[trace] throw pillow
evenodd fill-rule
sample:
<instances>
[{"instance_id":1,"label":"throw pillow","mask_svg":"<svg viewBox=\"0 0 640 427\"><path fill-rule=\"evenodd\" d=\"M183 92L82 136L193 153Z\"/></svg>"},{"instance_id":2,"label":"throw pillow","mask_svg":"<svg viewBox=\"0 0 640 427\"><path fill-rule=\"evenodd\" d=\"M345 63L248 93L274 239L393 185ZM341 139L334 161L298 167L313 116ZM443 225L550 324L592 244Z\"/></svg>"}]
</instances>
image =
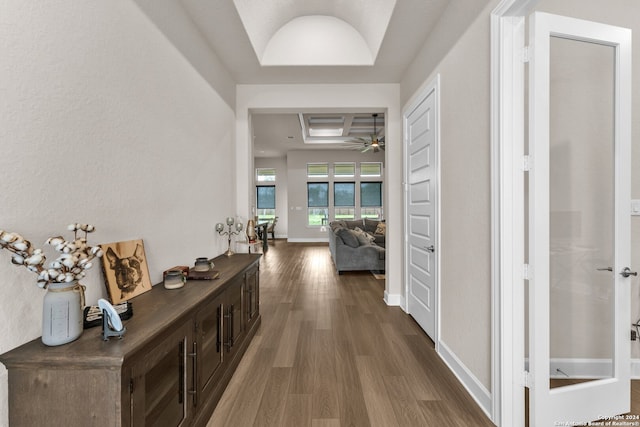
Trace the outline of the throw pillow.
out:
<instances>
[{"instance_id":1,"label":"throw pillow","mask_svg":"<svg viewBox=\"0 0 640 427\"><path fill-rule=\"evenodd\" d=\"M376 218L376 220L367 218L364 218L364 230L365 232L373 234L374 233L379 222Z\"/></svg>"},{"instance_id":2,"label":"throw pillow","mask_svg":"<svg viewBox=\"0 0 640 427\"><path fill-rule=\"evenodd\" d=\"M344 220L346 227L350 229L354 229L357 227L363 227L363 221L361 220Z\"/></svg>"},{"instance_id":3,"label":"throw pillow","mask_svg":"<svg viewBox=\"0 0 640 427\"><path fill-rule=\"evenodd\" d=\"M331 230L335 232L337 228L342 227L347 227L346 223L344 221L338 220L336 221L332 221L330 224L330 226Z\"/></svg>"},{"instance_id":4,"label":"throw pillow","mask_svg":"<svg viewBox=\"0 0 640 427\"><path fill-rule=\"evenodd\" d=\"M356 236L358 240L360 245L370 245L375 239L375 237L368 233L367 233L358 227L356 227L353 231Z\"/></svg>"},{"instance_id":5,"label":"throw pillow","mask_svg":"<svg viewBox=\"0 0 640 427\"><path fill-rule=\"evenodd\" d=\"M360 247L360 242L353 231L346 228L338 228L336 232L337 236L339 236L347 246L354 248Z\"/></svg>"},{"instance_id":6,"label":"throw pillow","mask_svg":"<svg viewBox=\"0 0 640 427\"><path fill-rule=\"evenodd\" d=\"M379 222L374 233L375 234L387 235L386 234L386 223L380 222Z\"/></svg>"}]
</instances>

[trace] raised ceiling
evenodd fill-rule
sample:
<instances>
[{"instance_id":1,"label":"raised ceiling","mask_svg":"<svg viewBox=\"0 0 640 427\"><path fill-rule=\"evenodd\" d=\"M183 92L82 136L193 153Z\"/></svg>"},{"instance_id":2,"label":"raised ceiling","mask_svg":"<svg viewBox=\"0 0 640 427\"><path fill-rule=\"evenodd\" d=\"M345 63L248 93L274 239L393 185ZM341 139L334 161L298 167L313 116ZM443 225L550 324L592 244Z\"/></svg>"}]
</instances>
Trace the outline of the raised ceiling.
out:
<instances>
[{"instance_id":1,"label":"raised ceiling","mask_svg":"<svg viewBox=\"0 0 640 427\"><path fill-rule=\"evenodd\" d=\"M242 0L233 0L235 6L260 64L264 66L345 65L373 65L385 35L395 4L396 0Z\"/></svg>"},{"instance_id":2,"label":"raised ceiling","mask_svg":"<svg viewBox=\"0 0 640 427\"><path fill-rule=\"evenodd\" d=\"M194 25L205 38L211 49L219 58L235 81L240 84L300 83L398 83L450 2L464 0L398 0L393 2L378 0L236 0L175 0L180 2ZM278 31L297 18L307 16L321 16L337 18L347 24L360 34L375 61L369 65L324 65L262 66L260 62L269 42ZM341 50L341 41L333 41L321 46L325 49ZM389 7L393 10L388 18Z\"/></svg>"},{"instance_id":3,"label":"raised ceiling","mask_svg":"<svg viewBox=\"0 0 640 427\"><path fill-rule=\"evenodd\" d=\"M438 61L490 0L135 0L196 66L200 61L197 53L200 46L185 44L181 37L178 20L173 20L171 14L184 12L188 21L202 37L215 56L214 60L226 68L232 80L238 84L389 83L400 83L414 60L425 61L424 46L430 46L434 53L428 61ZM290 149L337 148L331 144L305 144L300 118L302 111L292 114L254 114L252 119L255 142L254 154L265 157L282 156ZM374 111L331 111L337 115L347 117L355 112L370 115ZM431 44L425 44L436 27Z\"/></svg>"}]
</instances>

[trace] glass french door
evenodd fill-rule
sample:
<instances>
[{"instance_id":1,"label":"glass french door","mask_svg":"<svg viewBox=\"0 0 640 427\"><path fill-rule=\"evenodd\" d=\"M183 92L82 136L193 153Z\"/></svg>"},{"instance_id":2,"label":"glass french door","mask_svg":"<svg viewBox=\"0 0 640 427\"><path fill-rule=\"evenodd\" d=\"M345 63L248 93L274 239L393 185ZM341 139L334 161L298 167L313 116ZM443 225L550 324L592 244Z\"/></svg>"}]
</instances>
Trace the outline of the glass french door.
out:
<instances>
[{"instance_id":1,"label":"glass french door","mask_svg":"<svg viewBox=\"0 0 640 427\"><path fill-rule=\"evenodd\" d=\"M572 425L628 412L630 408L630 276L635 274L630 263L631 31L613 26L537 12L530 16L529 113L529 152L531 168L529 175L529 322L530 426Z\"/></svg>"}]
</instances>

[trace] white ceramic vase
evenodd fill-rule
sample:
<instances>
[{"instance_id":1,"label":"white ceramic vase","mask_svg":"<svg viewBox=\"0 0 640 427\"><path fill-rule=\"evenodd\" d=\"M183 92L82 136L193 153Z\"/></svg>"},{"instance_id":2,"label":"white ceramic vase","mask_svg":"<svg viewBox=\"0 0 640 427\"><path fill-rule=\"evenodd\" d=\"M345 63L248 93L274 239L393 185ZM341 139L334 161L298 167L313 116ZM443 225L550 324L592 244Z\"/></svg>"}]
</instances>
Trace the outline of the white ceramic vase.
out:
<instances>
[{"instance_id":1,"label":"white ceramic vase","mask_svg":"<svg viewBox=\"0 0 640 427\"><path fill-rule=\"evenodd\" d=\"M43 301L43 306L42 341L46 346L55 346L65 344L75 340L83 333L84 286L81 285L76 281L68 283L53 283L49 285Z\"/></svg>"}]
</instances>

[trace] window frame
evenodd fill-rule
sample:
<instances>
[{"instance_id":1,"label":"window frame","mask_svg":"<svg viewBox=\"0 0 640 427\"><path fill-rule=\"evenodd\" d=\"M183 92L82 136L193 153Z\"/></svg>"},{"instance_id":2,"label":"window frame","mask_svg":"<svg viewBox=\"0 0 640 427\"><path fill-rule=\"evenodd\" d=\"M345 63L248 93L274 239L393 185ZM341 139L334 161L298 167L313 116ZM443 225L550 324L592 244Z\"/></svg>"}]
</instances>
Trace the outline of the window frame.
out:
<instances>
[{"instance_id":1,"label":"window frame","mask_svg":"<svg viewBox=\"0 0 640 427\"><path fill-rule=\"evenodd\" d=\"M359 166L359 177L362 178L369 179L378 178L382 178L383 174L383 166L382 162L360 162ZM364 174L363 171L363 165L378 165L379 169L379 173L375 175L369 174Z\"/></svg>"},{"instance_id":2,"label":"window frame","mask_svg":"<svg viewBox=\"0 0 640 427\"><path fill-rule=\"evenodd\" d=\"M307 181L307 220L306 222L308 227L319 227L325 225L329 218L329 209L331 198L329 181ZM326 189L326 205L318 205L310 206L310 201L309 192L310 186L324 185ZM311 223L310 219L312 210L320 210L324 210L324 217L321 219L319 224Z\"/></svg>"},{"instance_id":3,"label":"window frame","mask_svg":"<svg viewBox=\"0 0 640 427\"><path fill-rule=\"evenodd\" d=\"M274 184L277 180L277 173L276 168L270 168L255 168L255 179L256 183L274 182ZM266 175L260 174L260 171L273 171L273 174ZM260 179L264 177L269 177L273 175L273 179Z\"/></svg>"}]
</instances>

